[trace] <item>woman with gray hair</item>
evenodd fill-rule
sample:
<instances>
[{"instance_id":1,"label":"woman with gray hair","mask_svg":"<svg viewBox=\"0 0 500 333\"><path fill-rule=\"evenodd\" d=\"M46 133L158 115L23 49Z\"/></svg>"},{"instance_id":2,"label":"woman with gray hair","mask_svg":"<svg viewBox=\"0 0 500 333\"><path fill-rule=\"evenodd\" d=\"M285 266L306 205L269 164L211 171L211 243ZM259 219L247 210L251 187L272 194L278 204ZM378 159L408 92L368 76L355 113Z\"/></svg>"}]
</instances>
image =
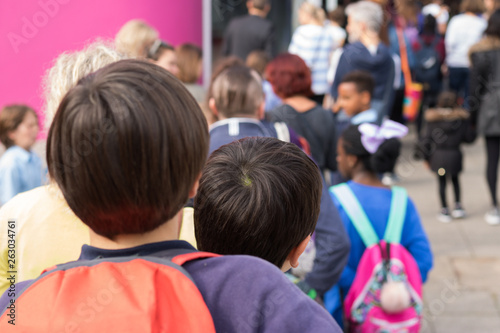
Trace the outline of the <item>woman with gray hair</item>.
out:
<instances>
[{"instance_id":1,"label":"woman with gray hair","mask_svg":"<svg viewBox=\"0 0 500 333\"><path fill-rule=\"evenodd\" d=\"M9 286L7 271L17 270L17 281L35 278L45 269L56 264L78 259L82 244L88 243L89 238L88 229L74 214L67 205L57 185L52 183L17 195L3 206L0 210L0 221L8 221L15 220L16 252L17 258L23 258L17 261L14 269L8 265L8 237L6 229L0 230L0 294ZM106 43L102 41L96 41L80 51L61 54L56 60L52 68L48 70L43 82L44 87L46 128L49 128L60 102L67 92L83 77L109 64L125 58ZM93 145L98 144L99 128L89 134L88 140L81 143L77 152L66 152L75 156L74 163L78 163L78 158L84 158ZM69 167L66 172L72 172Z\"/></svg>"},{"instance_id":2,"label":"woman with gray hair","mask_svg":"<svg viewBox=\"0 0 500 333\"><path fill-rule=\"evenodd\" d=\"M372 99L372 108L377 110L379 123L386 116L392 104L393 96L393 88L395 68L393 59L389 48L381 42L379 35L384 19L383 11L380 5L370 1L362 1L349 5L346 9L346 13L348 17L348 24L346 28L349 35L349 44L342 50L338 52L332 57L335 69L334 80L331 89L331 96L336 99L338 95L337 89L343 77L348 73L357 70L365 71L371 74L375 81L375 87Z\"/></svg>"}]
</instances>

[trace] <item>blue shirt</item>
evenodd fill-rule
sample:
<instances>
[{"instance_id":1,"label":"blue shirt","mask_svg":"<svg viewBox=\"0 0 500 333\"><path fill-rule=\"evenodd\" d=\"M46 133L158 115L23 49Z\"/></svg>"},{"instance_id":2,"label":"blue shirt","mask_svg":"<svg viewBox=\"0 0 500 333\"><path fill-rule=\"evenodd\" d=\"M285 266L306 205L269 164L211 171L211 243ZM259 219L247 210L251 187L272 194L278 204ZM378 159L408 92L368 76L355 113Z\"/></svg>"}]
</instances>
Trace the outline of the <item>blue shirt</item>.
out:
<instances>
[{"instance_id":1,"label":"blue shirt","mask_svg":"<svg viewBox=\"0 0 500 333\"><path fill-rule=\"evenodd\" d=\"M412 201L408 199L406 214L402 232L401 245L405 247L414 258L420 270L422 281L426 281L428 272L432 268L433 258L429 242L421 223L419 215ZM379 239L383 238L389 215L392 196L392 191L388 189L364 185L350 181L346 182L357 198L371 223ZM366 248L359 234L350 220L337 198L331 192L329 192L343 222L351 242L351 250L347 264L341 276L339 284L342 289L347 292L353 282L359 262Z\"/></svg>"},{"instance_id":2,"label":"blue shirt","mask_svg":"<svg viewBox=\"0 0 500 333\"><path fill-rule=\"evenodd\" d=\"M329 313L290 282L286 276L275 266L258 258L247 256L233 256L229 255L218 257L191 261L183 266L192 277L210 311L217 332L236 332L240 333L253 332L271 333L280 332L326 332L341 333L340 329ZM128 256L162 256L155 253L171 249L187 250L196 251L193 247L184 241L174 240L147 244L132 248L116 250L101 249L84 244L79 260L91 260L97 258L108 258ZM0 315L9 303L8 289L0 299ZM17 283L16 290L20 292L33 280ZM24 315L17 320L30 320L30 309L24 309Z\"/></svg>"},{"instance_id":3,"label":"blue shirt","mask_svg":"<svg viewBox=\"0 0 500 333\"><path fill-rule=\"evenodd\" d=\"M45 178L41 160L34 152L28 151L18 146L13 146L7 149L0 159L0 204L4 204L13 197L19 193L27 191L42 185L45 181Z\"/></svg>"},{"instance_id":4,"label":"blue shirt","mask_svg":"<svg viewBox=\"0 0 500 333\"><path fill-rule=\"evenodd\" d=\"M377 121L378 115L376 110L374 109L369 109L355 115L350 119L350 123L354 125L358 125L364 123L376 123Z\"/></svg>"}]
</instances>

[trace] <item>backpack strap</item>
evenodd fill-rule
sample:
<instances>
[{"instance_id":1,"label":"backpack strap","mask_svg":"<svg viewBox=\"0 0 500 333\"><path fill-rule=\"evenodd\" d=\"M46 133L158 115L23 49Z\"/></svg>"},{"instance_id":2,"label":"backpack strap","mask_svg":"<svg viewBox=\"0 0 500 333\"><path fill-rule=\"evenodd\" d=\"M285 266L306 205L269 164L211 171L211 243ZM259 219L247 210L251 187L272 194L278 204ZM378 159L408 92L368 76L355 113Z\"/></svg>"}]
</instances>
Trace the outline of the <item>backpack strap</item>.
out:
<instances>
[{"instance_id":1,"label":"backpack strap","mask_svg":"<svg viewBox=\"0 0 500 333\"><path fill-rule=\"evenodd\" d=\"M330 192L334 194L339 201L367 248L379 242L379 239L366 214L358 200L350 188L345 182L341 184L337 185L330 188Z\"/></svg>"},{"instance_id":2,"label":"backpack strap","mask_svg":"<svg viewBox=\"0 0 500 333\"><path fill-rule=\"evenodd\" d=\"M289 130L287 126L284 122L277 122L273 124L276 131L278 139L284 142L290 142L290 134Z\"/></svg>"},{"instance_id":3,"label":"backpack strap","mask_svg":"<svg viewBox=\"0 0 500 333\"><path fill-rule=\"evenodd\" d=\"M407 205L408 198L406 190L403 187L393 186L392 189L391 207L390 209L389 218L384 235L384 240L389 243L395 244L399 244L401 239L403 225L405 220Z\"/></svg>"}]
</instances>

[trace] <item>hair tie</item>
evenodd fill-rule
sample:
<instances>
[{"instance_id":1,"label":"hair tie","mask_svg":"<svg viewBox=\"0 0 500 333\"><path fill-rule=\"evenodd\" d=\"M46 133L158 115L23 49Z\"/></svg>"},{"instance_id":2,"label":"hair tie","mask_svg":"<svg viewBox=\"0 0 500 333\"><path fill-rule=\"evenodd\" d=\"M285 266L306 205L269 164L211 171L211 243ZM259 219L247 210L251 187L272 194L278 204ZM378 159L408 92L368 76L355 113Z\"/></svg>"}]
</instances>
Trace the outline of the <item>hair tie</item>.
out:
<instances>
[{"instance_id":1,"label":"hair tie","mask_svg":"<svg viewBox=\"0 0 500 333\"><path fill-rule=\"evenodd\" d=\"M401 138L405 136L408 132L408 128L405 126L397 122L389 120L384 120L380 126L376 125L377 124L365 123L359 125L358 129L361 134L361 142L363 146L368 152L372 154L376 152L381 144L386 140L392 138Z\"/></svg>"}]
</instances>

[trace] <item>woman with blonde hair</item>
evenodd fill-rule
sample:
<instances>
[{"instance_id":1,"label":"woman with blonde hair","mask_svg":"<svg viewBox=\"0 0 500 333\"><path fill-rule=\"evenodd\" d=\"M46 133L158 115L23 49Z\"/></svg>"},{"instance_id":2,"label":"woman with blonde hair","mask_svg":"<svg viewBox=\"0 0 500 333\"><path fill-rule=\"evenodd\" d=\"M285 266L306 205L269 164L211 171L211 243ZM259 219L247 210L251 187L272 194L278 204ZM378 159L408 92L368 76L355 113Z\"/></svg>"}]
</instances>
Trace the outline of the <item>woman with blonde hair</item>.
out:
<instances>
[{"instance_id":1,"label":"woman with blonde hair","mask_svg":"<svg viewBox=\"0 0 500 333\"><path fill-rule=\"evenodd\" d=\"M133 19L124 24L115 37L115 45L117 51L123 53L132 58L148 58L148 53L155 41L159 39L159 35L158 31L144 21L137 19Z\"/></svg>"},{"instance_id":2,"label":"woman with blonde hair","mask_svg":"<svg viewBox=\"0 0 500 333\"><path fill-rule=\"evenodd\" d=\"M88 243L89 239L88 229L74 214L69 208L56 184L51 183L17 195L0 209L0 221L6 221L15 216L16 241L17 255L23 259L16 262L17 281L35 278L45 269L54 265L78 258L82 245ZM96 41L80 51L61 54L56 60L52 68L47 71L44 81L44 93L46 104L44 109L47 129L49 127L63 97L82 78L109 64L126 58L102 41ZM102 139L102 132L112 129L107 123L100 128L93 129L88 132L88 137L80 143L77 150L66 152L73 157L72 165L60 165L66 172L70 172ZM9 284L7 272L12 270L8 265L8 238L6 232L0 232L0 294L7 288Z\"/></svg>"},{"instance_id":3,"label":"woman with blonde hair","mask_svg":"<svg viewBox=\"0 0 500 333\"><path fill-rule=\"evenodd\" d=\"M299 22L301 25L295 31L288 49L289 53L300 56L306 63L310 70L312 75L312 90L314 94L311 98L317 103L322 104L324 96L327 92L329 88L327 77L329 66L329 59L335 43L333 38L327 27L324 26L326 15L323 9L316 7L310 3L304 2L299 9Z\"/></svg>"}]
</instances>

